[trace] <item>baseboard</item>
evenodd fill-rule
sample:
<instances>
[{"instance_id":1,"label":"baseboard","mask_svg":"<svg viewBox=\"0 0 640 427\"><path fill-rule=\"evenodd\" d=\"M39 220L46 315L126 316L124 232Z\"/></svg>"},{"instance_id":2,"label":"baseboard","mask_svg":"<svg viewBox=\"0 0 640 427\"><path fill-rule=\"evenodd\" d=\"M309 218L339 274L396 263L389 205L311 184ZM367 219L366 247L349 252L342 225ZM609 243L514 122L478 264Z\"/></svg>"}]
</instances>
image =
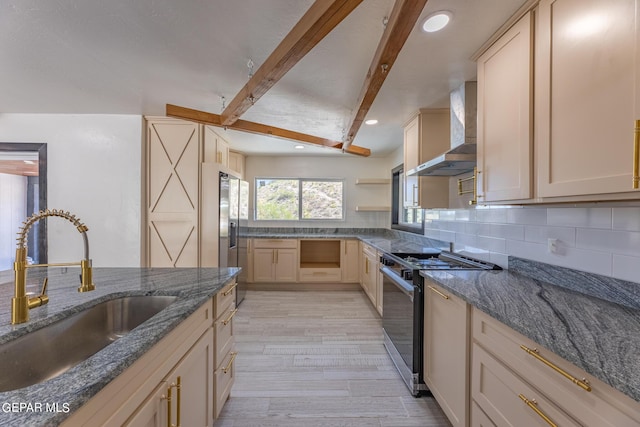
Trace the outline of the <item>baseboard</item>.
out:
<instances>
[{"instance_id":1,"label":"baseboard","mask_svg":"<svg viewBox=\"0 0 640 427\"><path fill-rule=\"evenodd\" d=\"M353 291L360 290L361 288L360 284L356 283L247 283L247 290L266 290L289 291L320 291L324 290L329 291Z\"/></svg>"}]
</instances>

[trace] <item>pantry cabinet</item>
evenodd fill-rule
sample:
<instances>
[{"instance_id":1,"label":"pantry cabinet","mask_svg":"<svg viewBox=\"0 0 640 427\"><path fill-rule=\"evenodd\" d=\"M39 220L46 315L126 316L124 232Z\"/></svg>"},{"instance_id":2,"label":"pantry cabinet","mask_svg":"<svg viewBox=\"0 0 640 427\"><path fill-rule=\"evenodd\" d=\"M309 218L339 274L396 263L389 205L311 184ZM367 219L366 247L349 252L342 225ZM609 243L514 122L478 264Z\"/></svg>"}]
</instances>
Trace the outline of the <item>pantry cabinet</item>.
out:
<instances>
[{"instance_id":1,"label":"pantry cabinet","mask_svg":"<svg viewBox=\"0 0 640 427\"><path fill-rule=\"evenodd\" d=\"M639 65L638 46L638 16L636 0L540 0L537 20L535 82L537 175L539 197L548 197L622 193L636 191L632 189L632 169L635 119L640 119L637 94Z\"/></svg>"},{"instance_id":2,"label":"pantry cabinet","mask_svg":"<svg viewBox=\"0 0 640 427\"><path fill-rule=\"evenodd\" d=\"M404 125L404 168L403 203L405 208L448 208L449 199L448 186L449 178L436 176L423 177L415 176L409 176L407 173L425 161L430 160L450 149L450 114L449 109L421 109Z\"/></svg>"},{"instance_id":3,"label":"pantry cabinet","mask_svg":"<svg viewBox=\"0 0 640 427\"><path fill-rule=\"evenodd\" d=\"M532 198L532 151L533 101L532 97L533 71L533 21L531 12L525 15L477 60L478 74L477 194L478 203Z\"/></svg>"}]
</instances>

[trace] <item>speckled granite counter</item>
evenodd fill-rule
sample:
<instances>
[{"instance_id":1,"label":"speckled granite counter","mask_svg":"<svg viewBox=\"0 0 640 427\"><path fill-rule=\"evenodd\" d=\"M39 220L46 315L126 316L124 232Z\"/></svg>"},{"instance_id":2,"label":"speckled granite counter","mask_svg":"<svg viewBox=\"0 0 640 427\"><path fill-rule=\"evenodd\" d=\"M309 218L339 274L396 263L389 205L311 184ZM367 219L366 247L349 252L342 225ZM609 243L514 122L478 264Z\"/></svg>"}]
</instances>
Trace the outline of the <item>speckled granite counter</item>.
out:
<instances>
[{"instance_id":1,"label":"speckled granite counter","mask_svg":"<svg viewBox=\"0 0 640 427\"><path fill-rule=\"evenodd\" d=\"M421 272L423 276L431 279L474 306L634 399L640 402L640 285L633 283L515 258L509 258L509 271Z\"/></svg>"},{"instance_id":2,"label":"speckled granite counter","mask_svg":"<svg viewBox=\"0 0 640 427\"><path fill-rule=\"evenodd\" d=\"M96 291L84 293L77 293L79 269L50 268L48 273L50 301L48 305L30 310L30 322L19 325L10 325L10 301L13 294L12 276L7 282L7 274L0 276L0 344L23 335L33 330L54 322L103 301L127 295L174 295L178 297L175 302L125 336L106 347L83 362L57 377L39 384L14 391L0 393L0 426L24 426L57 425L72 412L83 404L121 373L150 348L233 279L239 272L238 268L176 269L112 268L94 268L93 275ZM35 411L33 406L30 412L27 407L21 412L15 412L14 403L33 404L58 404L58 412ZM37 292L44 271L38 273L35 269L29 272L29 291Z\"/></svg>"},{"instance_id":3,"label":"speckled granite counter","mask_svg":"<svg viewBox=\"0 0 640 427\"><path fill-rule=\"evenodd\" d=\"M349 228L252 228L243 231L242 236L247 238L264 239L358 239L384 252L409 252L413 253L427 251L431 251L435 248L442 250L449 250L448 243L424 237L416 234L387 229Z\"/></svg>"}]
</instances>

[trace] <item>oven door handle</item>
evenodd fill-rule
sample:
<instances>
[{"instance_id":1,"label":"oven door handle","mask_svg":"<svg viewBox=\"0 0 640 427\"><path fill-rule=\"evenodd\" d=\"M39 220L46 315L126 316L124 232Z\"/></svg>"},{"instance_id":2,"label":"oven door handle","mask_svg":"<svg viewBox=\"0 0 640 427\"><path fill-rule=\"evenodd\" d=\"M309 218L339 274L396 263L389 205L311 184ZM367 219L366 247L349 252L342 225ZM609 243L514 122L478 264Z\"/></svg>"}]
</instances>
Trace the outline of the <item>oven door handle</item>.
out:
<instances>
[{"instance_id":1,"label":"oven door handle","mask_svg":"<svg viewBox=\"0 0 640 427\"><path fill-rule=\"evenodd\" d=\"M402 279L398 277L394 271L387 267L381 267L380 270L383 273L384 277L391 281L395 285L413 301L414 295L414 286L408 284Z\"/></svg>"}]
</instances>

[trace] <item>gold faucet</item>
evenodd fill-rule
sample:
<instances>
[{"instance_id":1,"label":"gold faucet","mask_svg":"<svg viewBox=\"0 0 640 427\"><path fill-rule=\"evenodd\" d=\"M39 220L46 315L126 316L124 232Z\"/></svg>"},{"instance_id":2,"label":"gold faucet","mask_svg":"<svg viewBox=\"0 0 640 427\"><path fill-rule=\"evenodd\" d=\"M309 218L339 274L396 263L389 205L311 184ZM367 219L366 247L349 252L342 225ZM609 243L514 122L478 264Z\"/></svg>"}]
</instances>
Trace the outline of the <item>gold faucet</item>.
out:
<instances>
[{"instance_id":1,"label":"gold faucet","mask_svg":"<svg viewBox=\"0 0 640 427\"><path fill-rule=\"evenodd\" d=\"M18 233L16 255L14 264L15 290L12 300L12 307L11 324L26 323L29 319L29 310L33 308L47 304L50 298L46 295L47 281L46 277L40 295L33 297L26 296L26 268L49 266L68 266L81 265L81 285L78 289L79 292L91 291L95 289L92 279L92 269L89 257L89 247L86 233L88 229L80 220L70 213L55 209L51 210L47 209L34 214L24 222ZM81 262L71 263L41 264L28 264L26 243L28 230L38 221L48 216L56 216L66 219L72 223L83 236L84 244L84 258Z\"/></svg>"}]
</instances>

